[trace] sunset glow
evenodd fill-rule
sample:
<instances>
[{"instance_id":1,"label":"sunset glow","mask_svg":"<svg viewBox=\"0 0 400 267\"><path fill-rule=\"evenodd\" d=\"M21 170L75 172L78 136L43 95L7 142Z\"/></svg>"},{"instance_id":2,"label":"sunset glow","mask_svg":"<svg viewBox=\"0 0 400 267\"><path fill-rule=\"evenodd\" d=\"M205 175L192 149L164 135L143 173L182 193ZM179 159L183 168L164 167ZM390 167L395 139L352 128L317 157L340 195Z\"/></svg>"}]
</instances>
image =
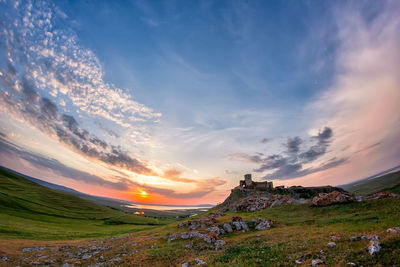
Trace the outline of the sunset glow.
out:
<instances>
[{"instance_id":1,"label":"sunset glow","mask_svg":"<svg viewBox=\"0 0 400 267\"><path fill-rule=\"evenodd\" d=\"M0 165L49 182L69 187L84 193L153 204L215 204L224 200L245 173L252 173L255 181L268 180L277 185L340 185L378 173L400 164L400 78L400 1L348 1L344 6L334 1L295 1L289 8L284 1L276 5L266 1L193 1L169 2L162 6L152 1L134 1L122 6L116 1L7 1L0 1L0 142Z\"/></svg>"}]
</instances>

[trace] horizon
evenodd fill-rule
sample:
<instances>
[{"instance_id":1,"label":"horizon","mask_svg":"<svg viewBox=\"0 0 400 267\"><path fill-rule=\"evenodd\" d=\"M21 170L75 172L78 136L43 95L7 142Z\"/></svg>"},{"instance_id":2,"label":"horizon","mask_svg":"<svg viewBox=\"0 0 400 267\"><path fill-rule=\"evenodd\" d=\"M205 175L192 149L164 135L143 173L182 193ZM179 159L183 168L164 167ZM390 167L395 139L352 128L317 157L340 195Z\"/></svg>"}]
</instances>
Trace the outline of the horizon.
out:
<instances>
[{"instance_id":1,"label":"horizon","mask_svg":"<svg viewBox=\"0 0 400 267\"><path fill-rule=\"evenodd\" d=\"M0 165L29 176L87 194L146 204L183 205L215 204L223 201L233 187L237 186L245 173L252 173L254 181L273 181L274 185L293 186L345 185L386 171L400 164L400 80L398 73L400 66L400 2L392 1L279 2L243 1L112 2L104 1L89 3L62 0L49 3L45 1L0 1L2 29L0 33Z\"/></svg>"}]
</instances>

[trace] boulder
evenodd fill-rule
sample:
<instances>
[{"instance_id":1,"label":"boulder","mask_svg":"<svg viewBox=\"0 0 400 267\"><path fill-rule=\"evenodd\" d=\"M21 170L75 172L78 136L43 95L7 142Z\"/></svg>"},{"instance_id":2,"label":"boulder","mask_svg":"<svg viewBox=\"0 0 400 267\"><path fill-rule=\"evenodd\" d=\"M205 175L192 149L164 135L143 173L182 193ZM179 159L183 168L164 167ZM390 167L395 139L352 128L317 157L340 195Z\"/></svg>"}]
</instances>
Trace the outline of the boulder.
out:
<instances>
[{"instance_id":1,"label":"boulder","mask_svg":"<svg viewBox=\"0 0 400 267\"><path fill-rule=\"evenodd\" d=\"M214 244L216 248L216 250L220 247L225 245L227 243L223 240L216 240Z\"/></svg>"},{"instance_id":2,"label":"boulder","mask_svg":"<svg viewBox=\"0 0 400 267\"><path fill-rule=\"evenodd\" d=\"M272 221L270 220L264 220L260 222L255 228L257 230L264 230L268 228L271 228L272 224Z\"/></svg>"},{"instance_id":3,"label":"boulder","mask_svg":"<svg viewBox=\"0 0 400 267\"><path fill-rule=\"evenodd\" d=\"M380 251L381 249L380 242L376 240L371 240L368 247L368 250L371 256L372 255L375 253Z\"/></svg>"},{"instance_id":4,"label":"boulder","mask_svg":"<svg viewBox=\"0 0 400 267\"><path fill-rule=\"evenodd\" d=\"M223 227L224 230L228 233L234 232L233 231L233 230L230 224L226 223L224 223L222 227Z\"/></svg>"},{"instance_id":5,"label":"boulder","mask_svg":"<svg viewBox=\"0 0 400 267\"><path fill-rule=\"evenodd\" d=\"M400 227L394 227L387 229L387 232L390 233L400 233Z\"/></svg>"},{"instance_id":6,"label":"boulder","mask_svg":"<svg viewBox=\"0 0 400 267\"><path fill-rule=\"evenodd\" d=\"M312 203L314 206L325 206L337 203L345 203L353 201L355 201L355 195L351 193L335 191L334 192L328 193L320 193L316 196L313 198Z\"/></svg>"},{"instance_id":7,"label":"boulder","mask_svg":"<svg viewBox=\"0 0 400 267\"><path fill-rule=\"evenodd\" d=\"M218 237L221 233L220 228L216 226L211 227L206 229L207 232L211 232L216 234Z\"/></svg>"}]
</instances>

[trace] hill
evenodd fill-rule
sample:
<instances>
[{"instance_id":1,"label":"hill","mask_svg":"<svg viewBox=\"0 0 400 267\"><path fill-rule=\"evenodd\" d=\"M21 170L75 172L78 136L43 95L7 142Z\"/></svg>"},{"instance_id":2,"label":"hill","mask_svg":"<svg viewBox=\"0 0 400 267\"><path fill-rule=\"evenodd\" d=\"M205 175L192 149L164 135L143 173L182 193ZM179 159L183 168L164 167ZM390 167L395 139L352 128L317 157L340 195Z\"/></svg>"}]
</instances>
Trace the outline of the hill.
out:
<instances>
[{"instance_id":1,"label":"hill","mask_svg":"<svg viewBox=\"0 0 400 267\"><path fill-rule=\"evenodd\" d=\"M176 209L176 206L172 205L164 205L160 204L154 205L156 206L161 206L165 208L165 210L160 210L152 209L153 204L147 204L135 202L112 198L96 196L83 193L79 191L63 186L41 180L18 172L7 168L0 165L0 169L4 170L48 188L68 193L76 196L83 199L96 203L96 204L129 213L142 212L148 217L158 218L163 219L181 219L189 217L199 213L202 208L207 207L212 208L214 205L205 204L197 205L200 208L196 208L196 205L191 205L186 209ZM136 208L136 206L143 206L143 205L149 208ZM183 207L186 205L181 205L178 207Z\"/></svg>"},{"instance_id":2,"label":"hill","mask_svg":"<svg viewBox=\"0 0 400 267\"><path fill-rule=\"evenodd\" d=\"M146 229L155 225L163 224L160 220L125 213L121 211L105 207L73 195L48 188L28 180L18 175L0 168L0 238L50 239L71 239L113 235Z\"/></svg>"},{"instance_id":3,"label":"hill","mask_svg":"<svg viewBox=\"0 0 400 267\"><path fill-rule=\"evenodd\" d=\"M395 193L400 193L400 171L391 172L377 177L369 177L365 179L348 184L339 186L347 191L357 194L366 195L376 193L376 192L387 191Z\"/></svg>"}]
</instances>

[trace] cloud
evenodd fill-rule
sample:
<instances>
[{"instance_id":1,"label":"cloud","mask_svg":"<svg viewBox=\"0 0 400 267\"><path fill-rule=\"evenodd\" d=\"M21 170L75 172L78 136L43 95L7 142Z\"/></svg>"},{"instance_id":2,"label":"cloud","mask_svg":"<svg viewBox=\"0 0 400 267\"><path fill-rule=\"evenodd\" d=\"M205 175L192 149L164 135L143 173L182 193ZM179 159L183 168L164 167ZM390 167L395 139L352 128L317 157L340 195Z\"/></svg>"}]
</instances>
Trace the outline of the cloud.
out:
<instances>
[{"instance_id":1,"label":"cloud","mask_svg":"<svg viewBox=\"0 0 400 267\"><path fill-rule=\"evenodd\" d=\"M6 1L2 6L1 24L3 29L0 33L1 47L7 63L1 65L2 81L9 88L21 87L24 99L32 104L40 100L38 92L45 91L54 97L59 95L68 97L74 106L89 115L103 118L113 122L122 127L132 127L135 122L149 122L156 121L161 115L150 108L134 100L127 90L120 89L104 81L104 72L98 59L93 52L80 45L76 34L71 29L59 27L61 21L66 19L53 4L43 1L37 1L34 6L30 1L14 6L13 1Z\"/></svg>"},{"instance_id":2,"label":"cloud","mask_svg":"<svg viewBox=\"0 0 400 267\"><path fill-rule=\"evenodd\" d=\"M292 138L288 138L287 144L286 145L287 149L287 153L292 154L293 154L297 153L300 149L300 145L302 144L302 140L299 136Z\"/></svg>"},{"instance_id":3,"label":"cloud","mask_svg":"<svg viewBox=\"0 0 400 267\"><path fill-rule=\"evenodd\" d=\"M2 41L0 48L7 57L6 64L0 64L0 81L2 85L0 93L0 100L4 111L33 125L49 136L58 138L60 142L67 145L81 155L142 174L154 174L141 160L133 157L122 148L111 144L80 127L74 116L67 114L59 114L57 104L49 97L40 97L47 91L51 96L66 95L76 107L90 115L100 116L112 122L135 129L133 122L154 120L160 116L149 108L133 100L131 96L122 90L104 82L100 63L93 53L79 45L75 34L69 30L60 28L54 29L53 25L58 18L53 5L39 0L34 6L29 2L15 6L10 3L5 3L1 6L7 10L1 18L1 24L5 28L0 33L0 37Z\"/></svg>"},{"instance_id":4,"label":"cloud","mask_svg":"<svg viewBox=\"0 0 400 267\"><path fill-rule=\"evenodd\" d=\"M40 168L45 168L51 171L59 174L63 176L74 180L83 182L89 184L107 187L108 188L118 190L129 190L129 183L125 179L115 182L104 179L95 175L90 174L67 166L55 159L46 157L42 155L30 152L17 145L12 143L8 141L2 137L0 137L0 154L4 154L2 156L15 158L19 158L23 159Z\"/></svg>"},{"instance_id":5,"label":"cloud","mask_svg":"<svg viewBox=\"0 0 400 267\"><path fill-rule=\"evenodd\" d=\"M335 158L328 162L321 164L320 166L305 168L305 164L313 162L322 156L326 154L327 149L332 140L333 134L333 130L329 127L325 127L323 130L318 132L318 134L309 138L312 145L302 152L300 145L303 144L303 139L297 136L293 138L289 137L284 145L284 150L279 154L273 154L265 156L261 153L256 153L256 155L249 155L245 153L239 153L231 155L231 159L244 161L249 163L260 164L258 168L253 171L263 173L266 171L274 171L265 175L262 179L290 179L299 177L333 168L342 164L349 162L348 158L335 159Z\"/></svg>"}]
</instances>

